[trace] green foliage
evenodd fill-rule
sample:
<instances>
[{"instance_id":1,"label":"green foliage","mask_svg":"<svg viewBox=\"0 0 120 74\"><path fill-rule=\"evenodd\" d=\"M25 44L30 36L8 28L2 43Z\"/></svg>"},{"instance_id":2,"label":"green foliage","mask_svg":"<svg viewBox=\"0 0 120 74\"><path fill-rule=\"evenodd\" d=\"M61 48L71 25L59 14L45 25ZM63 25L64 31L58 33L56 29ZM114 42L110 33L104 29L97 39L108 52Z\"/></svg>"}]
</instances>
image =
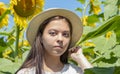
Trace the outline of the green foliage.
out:
<instances>
[{"instance_id":1,"label":"green foliage","mask_svg":"<svg viewBox=\"0 0 120 74\"><path fill-rule=\"evenodd\" d=\"M118 9L117 2L120 0L106 0L105 3L106 3L104 9L104 14L105 20L106 20L113 16L117 15Z\"/></svg>"},{"instance_id":2,"label":"green foliage","mask_svg":"<svg viewBox=\"0 0 120 74\"><path fill-rule=\"evenodd\" d=\"M97 23L98 26L94 27L89 26L89 27L85 25L84 28L84 32L82 38L77 44L82 46L84 53L88 59L95 67L90 69L86 69L84 74L119 74L120 72L120 51L119 53L120 45L120 23L120 18L119 14L120 10L119 9L120 1L118 0L102 0L104 1L98 0L94 0L93 3L91 2L90 1L87 7L90 7L90 10L88 11L87 8L83 8L85 9L81 11L87 11L89 12L89 14L87 20L86 20L88 24L93 23ZM92 7L95 6L101 6L103 3L104 7L104 12L102 12L97 15L96 15L92 13L94 8ZM95 46L88 45L85 45L87 42L94 43ZM107 38L107 33L109 32L112 34L109 34L109 38ZM85 16L86 12L84 12L84 15L82 16Z\"/></svg>"},{"instance_id":3,"label":"green foliage","mask_svg":"<svg viewBox=\"0 0 120 74\"><path fill-rule=\"evenodd\" d=\"M79 2L83 4L85 3L85 0L76 0Z\"/></svg>"},{"instance_id":4,"label":"green foliage","mask_svg":"<svg viewBox=\"0 0 120 74\"><path fill-rule=\"evenodd\" d=\"M87 22L90 23L94 23L99 21L99 19L97 15L90 15L89 17L88 15L88 19Z\"/></svg>"},{"instance_id":5,"label":"green foliage","mask_svg":"<svg viewBox=\"0 0 120 74\"><path fill-rule=\"evenodd\" d=\"M83 9L79 7L80 8L76 8L76 11L78 11L82 12Z\"/></svg>"},{"instance_id":6,"label":"green foliage","mask_svg":"<svg viewBox=\"0 0 120 74\"><path fill-rule=\"evenodd\" d=\"M100 36L104 34L109 31L116 29L117 25L120 25L118 24L120 20L120 16L116 16L106 21L105 22L104 24L94 31L90 32L82 39L80 43L81 43L86 40Z\"/></svg>"},{"instance_id":7,"label":"green foliage","mask_svg":"<svg viewBox=\"0 0 120 74\"><path fill-rule=\"evenodd\" d=\"M120 28L119 30L120 27L119 22L120 20L118 20L118 23L116 24L118 24L116 29L114 31L116 35L116 42L120 43Z\"/></svg>"},{"instance_id":8,"label":"green foliage","mask_svg":"<svg viewBox=\"0 0 120 74\"><path fill-rule=\"evenodd\" d=\"M0 53L2 53L6 48L7 50L7 46L5 40L4 42L4 37L1 37L0 40ZM2 56L1 54L0 56Z\"/></svg>"},{"instance_id":9,"label":"green foliage","mask_svg":"<svg viewBox=\"0 0 120 74\"><path fill-rule=\"evenodd\" d=\"M93 5L97 6L100 5L101 5L101 1L99 0L94 0Z\"/></svg>"},{"instance_id":10,"label":"green foliage","mask_svg":"<svg viewBox=\"0 0 120 74\"><path fill-rule=\"evenodd\" d=\"M19 59L19 63L14 63L9 60L1 58L0 59L0 74L14 74L14 72L18 69L21 64L20 60Z\"/></svg>"},{"instance_id":11,"label":"green foliage","mask_svg":"<svg viewBox=\"0 0 120 74\"><path fill-rule=\"evenodd\" d=\"M17 72L18 69L21 65L25 59L29 51L27 51L22 54L24 57L21 59L17 59L16 57L16 62L12 62L11 60L3 58L0 58L0 74L14 74L16 70Z\"/></svg>"},{"instance_id":12,"label":"green foliage","mask_svg":"<svg viewBox=\"0 0 120 74\"><path fill-rule=\"evenodd\" d=\"M93 67L95 68L87 69L86 69L84 74L119 74L120 70L120 67L101 67L97 68L99 67Z\"/></svg>"}]
</instances>

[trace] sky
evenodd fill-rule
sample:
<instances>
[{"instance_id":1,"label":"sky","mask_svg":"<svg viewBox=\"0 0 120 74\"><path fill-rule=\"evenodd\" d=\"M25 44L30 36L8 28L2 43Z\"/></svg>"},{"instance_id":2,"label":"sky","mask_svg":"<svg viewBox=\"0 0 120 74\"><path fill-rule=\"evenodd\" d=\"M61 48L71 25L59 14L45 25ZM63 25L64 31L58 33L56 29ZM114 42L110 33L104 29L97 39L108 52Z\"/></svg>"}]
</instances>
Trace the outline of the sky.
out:
<instances>
[{"instance_id":1,"label":"sky","mask_svg":"<svg viewBox=\"0 0 120 74\"><path fill-rule=\"evenodd\" d=\"M81 4L76 0L46 0L45 3L45 8L44 6L45 9L54 7L58 8L56 7L60 8L64 8L69 9L73 11L80 16L81 16L80 13L80 12L74 10L78 7L81 7Z\"/></svg>"}]
</instances>

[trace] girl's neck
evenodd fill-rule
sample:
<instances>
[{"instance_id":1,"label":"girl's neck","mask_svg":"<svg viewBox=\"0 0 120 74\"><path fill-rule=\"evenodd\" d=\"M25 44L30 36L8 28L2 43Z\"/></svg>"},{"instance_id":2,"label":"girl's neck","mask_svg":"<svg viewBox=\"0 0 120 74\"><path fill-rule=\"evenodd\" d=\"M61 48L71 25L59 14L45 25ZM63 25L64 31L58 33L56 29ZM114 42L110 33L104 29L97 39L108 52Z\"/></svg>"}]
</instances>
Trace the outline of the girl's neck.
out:
<instances>
[{"instance_id":1,"label":"girl's neck","mask_svg":"<svg viewBox=\"0 0 120 74\"><path fill-rule=\"evenodd\" d=\"M44 70L50 72L56 72L61 71L64 65L63 64L60 60L60 56L55 56L49 55L45 55L44 57L43 66Z\"/></svg>"}]
</instances>

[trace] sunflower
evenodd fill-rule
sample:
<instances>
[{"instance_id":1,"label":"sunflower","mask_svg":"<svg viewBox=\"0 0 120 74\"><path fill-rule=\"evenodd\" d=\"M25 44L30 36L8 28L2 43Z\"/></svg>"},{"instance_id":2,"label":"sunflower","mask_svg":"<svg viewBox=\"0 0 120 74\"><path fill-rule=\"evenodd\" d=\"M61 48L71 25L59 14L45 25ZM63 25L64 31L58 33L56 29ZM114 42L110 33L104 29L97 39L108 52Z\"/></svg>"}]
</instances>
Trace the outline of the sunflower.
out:
<instances>
[{"instance_id":1,"label":"sunflower","mask_svg":"<svg viewBox=\"0 0 120 74\"><path fill-rule=\"evenodd\" d=\"M101 10L100 6L93 6L95 5L92 6L94 14L98 15L98 14Z\"/></svg>"},{"instance_id":2,"label":"sunflower","mask_svg":"<svg viewBox=\"0 0 120 74\"><path fill-rule=\"evenodd\" d=\"M98 15L101 10L100 6L98 5L94 5L94 0L90 0L91 6L93 11L92 12L97 15Z\"/></svg>"},{"instance_id":3,"label":"sunflower","mask_svg":"<svg viewBox=\"0 0 120 74\"><path fill-rule=\"evenodd\" d=\"M83 25L86 26L87 26L87 24L88 16L84 16L82 19Z\"/></svg>"},{"instance_id":4,"label":"sunflower","mask_svg":"<svg viewBox=\"0 0 120 74\"><path fill-rule=\"evenodd\" d=\"M105 36L107 38L105 39L110 39L110 38L112 34L112 32L110 31L108 32L107 32Z\"/></svg>"},{"instance_id":5,"label":"sunflower","mask_svg":"<svg viewBox=\"0 0 120 74\"><path fill-rule=\"evenodd\" d=\"M5 58L9 58L9 54L12 53L12 50L8 49L10 50L5 50L3 54L1 55Z\"/></svg>"},{"instance_id":6,"label":"sunflower","mask_svg":"<svg viewBox=\"0 0 120 74\"><path fill-rule=\"evenodd\" d=\"M26 28L27 24L27 23L33 16L42 11L44 4L44 0L10 0L10 8L12 12L12 13L14 16L14 20L15 24L21 27L22 28Z\"/></svg>"},{"instance_id":7,"label":"sunflower","mask_svg":"<svg viewBox=\"0 0 120 74\"><path fill-rule=\"evenodd\" d=\"M89 26L94 27L96 27L96 23L90 23Z\"/></svg>"},{"instance_id":8,"label":"sunflower","mask_svg":"<svg viewBox=\"0 0 120 74\"><path fill-rule=\"evenodd\" d=\"M85 42L84 46L85 45L86 46L95 47L95 44L92 42Z\"/></svg>"},{"instance_id":9,"label":"sunflower","mask_svg":"<svg viewBox=\"0 0 120 74\"><path fill-rule=\"evenodd\" d=\"M0 28L1 28L8 25L8 20L9 16L7 15L6 15L3 17L4 18L0 20ZM4 3L0 2L0 17L6 12L7 8Z\"/></svg>"},{"instance_id":10,"label":"sunflower","mask_svg":"<svg viewBox=\"0 0 120 74\"><path fill-rule=\"evenodd\" d=\"M95 27L97 25L94 23L90 23L86 22L88 21L88 16L84 16L83 18L82 16L82 21L84 26L88 26Z\"/></svg>"}]
</instances>

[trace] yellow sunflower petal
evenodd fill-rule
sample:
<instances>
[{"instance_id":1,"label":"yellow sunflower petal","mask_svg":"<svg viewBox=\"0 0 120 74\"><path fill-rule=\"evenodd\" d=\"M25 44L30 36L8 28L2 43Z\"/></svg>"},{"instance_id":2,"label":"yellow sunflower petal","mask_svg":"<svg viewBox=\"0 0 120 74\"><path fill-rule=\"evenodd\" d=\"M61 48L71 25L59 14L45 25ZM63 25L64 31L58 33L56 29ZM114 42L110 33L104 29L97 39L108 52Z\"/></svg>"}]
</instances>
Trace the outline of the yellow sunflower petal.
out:
<instances>
[{"instance_id":1,"label":"yellow sunflower petal","mask_svg":"<svg viewBox=\"0 0 120 74\"><path fill-rule=\"evenodd\" d=\"M95 0L90 0L91 3L95 2L93 1Z\"/></svg>"},{"instance_id":2,"label":"yellow sunflower petal","mask_svg":"<svg viewBox=\"0 0 120 74\"><path fill-rule=\"evenodd\" d=\"M7 55L11 53L13 51L9 49L10 50L6 50L5 52Z\"/></svg>"},{"instance_id":3,"label":"yellow sunflower petal","mask_svg":"<svg viewBox=\"0 0 120 74\"><path fill-rule=\"evenodd\" d=\"M96 27L96 23L93 23L89 24L89 26L94 27Z\"/></svg>"},{"instance_id":4,"label":"yellow sunflower petal","mask_svg":"<svg viewBox=\"0 0 120 74\"><path fill-rule=\"evenodd\" d=\"M26 39L23 43L24 46L29 46L29 43Z\"/></svg>"},{"instance_id":5,"label":"yellow sunflower petal","mask_svg":"<svg viewBox=\"0 0 120 74\"><path fill-rule=\"evenodd\" d=\"M6 15L5 16L0 22L0 28L1 28L8 25L8 21L9 17L10 16ZM0 2L0 16L4 14L7 9L4 3Z\"/></svg>"},{"instance_id":6,"label":"yellow sunflower petal","mask_svg":"<svg viewBox=\"0 0 120 74\"><path fill-rule=\"evenodd\" d=\"M4 58L8 58L9 56L7 54L3 53L2 55Z\"/></svg>"},{"instance_id":7,"label":"yellow sunflower petal","mask_svg":"<svg viewBox=\"0 0 120 74\"><path fill-rule=\"evenodd\" d=\"M87 26L87 24L88 16L84 16L82 19L83 25L86 26Z\"/></svg>"},{"instance_id":8,"label":"yellow sunflower petal","mask_svg":"<svg viewBox=\"0 0 120 74\"><path fill-rule=\"evenodd\" d=\"M110 31L106 33L106 39L109 39L111 37L112 33L111 31Z\"/></svg>"},{"instance_id":9,"label":"yellow sunflower petal","mask_svg":"<svg viewBox=\"0 0 120 74\"><path fill-rule=\"evenodd\" d=\"M98 14L101 10L100 6L92 6L94 14L98 15Z\"/></svg>"},{"instance_id":10,"label":"yellow sunflower petal","mask_svg":"<svg viewBox=\"0 0 120 74\"><path fill-rule=\"evenodd\" d=\"M95 44L91 42L85 42L85 44L83 45L88 46L95 47Z\"/></svg>"},{"instance_id":11,"label":"yellow sunflower petal","mask_svg":"<svg viewBox=\"0 0 120 74\"><path fill-rule=\"evenodd\" d=\"M92 4L92 9L93 11L92 12L97 15L98 15L98 14L101 10L100 6L99 5L95 6L94 4L94 0L90 0L91 6Z\"/></svg>"}]
</instances>

